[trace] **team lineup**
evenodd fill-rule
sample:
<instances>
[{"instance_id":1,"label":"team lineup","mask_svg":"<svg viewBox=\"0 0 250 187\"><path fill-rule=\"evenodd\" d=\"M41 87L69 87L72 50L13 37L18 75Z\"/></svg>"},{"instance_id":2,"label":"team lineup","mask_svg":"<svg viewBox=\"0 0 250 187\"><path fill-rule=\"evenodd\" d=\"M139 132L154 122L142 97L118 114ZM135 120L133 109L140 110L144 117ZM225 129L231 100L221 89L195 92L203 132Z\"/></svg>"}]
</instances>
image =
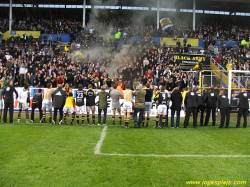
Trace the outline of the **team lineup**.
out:
<instances>
[{"instance_id":1,"label":"team lineup","mask_svg":"<svg viewBox=\"0 0 250 187\"><path fill-rule=\"evenodd\" d=\"M189 121L191 114L193 117L193 127L195 128L197 125L198 114L200 113L200 126L207 126L209 122L210 114L212 114L212 126L215 126L216 120L216 111L220 112L221 116L219 128L223 128L226 122L225 128L229 128L231 107L229 100L224 91L217 95L212 88L207 92L200 93L202 91L193 88L185 89L182 93L177 86L170 95L163 85L159 90L148 83L143 88L142 84L137 85L136 90L131 90L129 85L125 85L125 90L120 89L114 83L108 93L104 84L101 88L101 91L97 93L93 89L91 83L86 91L83 90L83 85L79 83L78 90L75 91L76 98L73 97L73 91L67 83L64 87L59 83L56 90L52 89L51 83L47 83L47 87L42 94L42 89L38 89L38 93L33 94L31 117L30 119L28 107L30 102L30 95L29 88L26 84L22 91L18 93L10 80L3 89L0 90L0 95L4 100L4 109L3 122L7 123L7 110L9 110L10 123L13 123L13 114L14 92L19 103L18 122L22 121L21 120L22 109L25 111L26 119L27 123L35 121L34 116L35 109L39 108L39 115L40 123L48 123L57 124L57 112L59 111L59 124L67 124L67 117L71 116L70 126L76 121L76 125L85 125L85 116L87 119L87 124L96 125L95 114L95 99L99 96L98 109L98 125L106 125L108 102L109 97L112 101L111 107L112 111L112 124L115 125L116 117L116 113L118 113L119 125L122 125L122 109L124 114L124 123L126 128L129 128L130 119L132 114L134 122L134 128L149 127L151 108L152 110L152 99L156 102L157 112L154 128L161 128L168 127L168 112L171 108L171 128L180 128L180 111L185 110L184 128L189 127ZM237 95L233 95L233 98L239 99L237 123L236 127L240 128L240 122L242 115L244 120L243 127L247 127L247 118L249 107L249 100L250 96L246 89L242 89L242 92ZM0 121L2 114L2 101L1 99ZM125 100L121 108L120 99ZM52 107L54 106L53 115L52 119ZM204 121L204 114L206 111L205 122ZM135 97L134 103L132 97ZM91 114L92 120L89 119ZM46 115L48 113L48 120Z\"/></svg>"}]
</instances>

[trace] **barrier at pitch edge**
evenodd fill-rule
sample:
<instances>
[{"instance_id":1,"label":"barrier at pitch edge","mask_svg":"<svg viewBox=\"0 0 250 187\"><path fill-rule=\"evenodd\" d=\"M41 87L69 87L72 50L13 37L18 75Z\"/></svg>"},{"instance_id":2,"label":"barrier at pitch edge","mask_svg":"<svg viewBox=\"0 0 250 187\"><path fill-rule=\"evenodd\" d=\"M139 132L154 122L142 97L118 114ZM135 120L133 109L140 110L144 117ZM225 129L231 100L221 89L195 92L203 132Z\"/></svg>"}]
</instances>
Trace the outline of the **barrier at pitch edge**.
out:
<instances>
[{"instance_id":1,"label":"barrier at pitch edge","mask_svg":"<svg viewBox=\"0 0 250 187\"><path fill-rule=\"evenodd\" d=\"M29 111L31 111L33 97L35 93L38 93L38 89L42 89L42 94L46 88L30 88L30 102ZM152 105L151 114L150 114L152 117L157 115L156 103L152 100ZM113 113L113 111L111 110L112 102L112 101L109 97L108 102L107 115L112 115ZM14 111L19 111L18 104L18 98L16 101L15 95L14 93ZM99 98L97 95L95 102L96 108L95 113L98 114L98 108ZM24 88L18 87L16 89L19 94L23 89ZM76 98L76 93L77 89L73 89L73 97ZM121 108L123 107L124 99L120 99ZM102 90L98 89L94 89L96 93L100 92ZM183 117L185 116L183 111L182 110L180 116ZM168 111L169 116L171 115L171 111L169 108L169 113ZM133 96L132 100L134 101L135 98ZM123 110L120 111L122 111L122 115L124 114ZM38 109L34 110L37 112L38 112ZM85 92L88 89L84 89ZM109 90L106 90L106 92L109 92ZM170 105L171 107L171 103L170 101ZM85 101L86 103L86 100ZM52 109L53 111L53 108Z\"/></svg>"}]
</instances>

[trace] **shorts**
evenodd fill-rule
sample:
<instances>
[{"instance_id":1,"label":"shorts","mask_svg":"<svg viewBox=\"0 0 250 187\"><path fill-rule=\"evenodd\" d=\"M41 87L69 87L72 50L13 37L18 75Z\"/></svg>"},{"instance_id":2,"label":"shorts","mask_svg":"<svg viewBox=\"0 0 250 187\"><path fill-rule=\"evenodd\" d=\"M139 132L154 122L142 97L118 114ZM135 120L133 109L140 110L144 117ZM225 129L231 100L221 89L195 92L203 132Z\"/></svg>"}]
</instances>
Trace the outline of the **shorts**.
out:
<instances>
[{"instance_id":1,"label":"shorts","mask_svg":"<svg viewBox=\"0 0 250 187\"><path fill-rule=\"evenodd\" d=\"M124 101L123 106L124 111L128 112L132 112L132 102Z\"/></svg>"},{"instance_id":2,"label":"shorts","mask_svg":"<svg viewBox=\"0 0 250 187\"><path fill-rule=\"evenodd\" d=\"M167 105L159 105L157 109L157 113L159 113L161 115L167 115Z\"/></svg>"},{"instance_id":3,"label":"shorts","mask_svg":"<svg viewBox=\"0 0 250 187\"><path fill-rule=\"evenodd\" d=\"M117 111L115 110L120 111L121 109L121 107L119 102L117 103L113 103L112 101L112 105L111 110L113 111Z\"/></svg>"},{"instance_id":4,"label":"shorts","mask_svg":"<svg viewBox=\"0 0 250 187\"><path fill-rule=\"evenodd\" d=\"M63 109L64 114L65 112L66 114L68 110L69 115L70 114L74 113L74 107L69 107L71 108L65 107Z\"/></svg>"},{"instance_id":5,"label":"shorts","mask_svg":"<svg viewBox=\"0 0 250 187\"><path fill-rule=\"evenodd\" d=\"M87 113L90 113L90 111L95 110L95 105L91 106L86 106L86 109Z\"/></svg>"},{"instance_id":6,"label":"shorts","mask_svg":"<svg viewBox=\"0 0 250 187\"><path fill-rule=\"evenodd\" d=\"M85 113L85 106L76 106L76 113L83 114Z\"/></svg>"},{"instance_id":7,"label":"shorts","mask_svg":"<svg viewBox=\"0 0 250 187\"><path fill-rule=\"evenodd\" d=\"M145 112L150 113L151 111L152 106L152 102L145 102Z\"/></svg>"},{"instance_id":8,"label":"shorts","mask_svg":"<svg viewBox=\"0 0 250 187\"><path fill-rule=\"evenodd\" d=\"M42 108L48 110L52 110L52 104L51 100L43 100L42 104Z\"/></svg>"},{"instance_id":9,"label":"shorts","mask_svg":"<svg viewBox=\"0 0 250 187\"><path fill-rule=\"evenodd\" d=\"M24 110L28 109L28 105L27 102L19 102L19 109L24 109Z\"/></svg>"},{"instance_id":10,"label":"shorts","mask_svg":"<svg viewBox=\"0 0 250 187\"><path fill-rule=\"evenodd\" d=\"M0 100L0 109L3 109L3 102L4 101Z\"/></svg>"}]
</instances>

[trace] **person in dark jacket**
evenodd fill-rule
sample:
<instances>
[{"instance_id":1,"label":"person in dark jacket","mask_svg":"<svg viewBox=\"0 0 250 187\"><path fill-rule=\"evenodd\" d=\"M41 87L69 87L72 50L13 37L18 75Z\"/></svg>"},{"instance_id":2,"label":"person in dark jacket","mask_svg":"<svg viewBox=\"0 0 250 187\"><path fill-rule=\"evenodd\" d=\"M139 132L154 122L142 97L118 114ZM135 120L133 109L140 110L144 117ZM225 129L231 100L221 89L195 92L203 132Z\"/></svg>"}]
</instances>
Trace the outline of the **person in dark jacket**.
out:
<instances>
[{"instance_id":1,"label":"person in dark jacket","mask_svg":"<svg viewBox=\"0 0 250 187\"><path fill-rule=\"evenodd\" d=\"M218 97L218 111L220 111L221 117L221 119L219 128L223 128L224 127L225 119L226 117L226 124L225 128L228 128L229 127L230 119L231 105L230 105L228 97L226 96L224 91L221 91Z\"/></svg>"},{"instance_id":2,"label":"person in dark jacket","mask_svg":"<svg viewBox=\"0 0 250 187\"><path fill-rule=\"evenodd\" d=\"M31 122L34 122L34 111L37 107L39 110L39 114L40 118L39 122L42 118L42 113L43 115L42 106L42 102L43 98L42 89L38 89L38 93L35 93L33 97L32 104L31 120Z\"/></svg>"},{"instance_id":3,"label":"person in dark jacket","mask_svg":"<svg viewBox=\"0 0 250 187\"><path fill-rule=\"evenodd\" d=\"M134 121L134 128L140 128L141 123L143 118L143 114L145 109L145 99L146 91L142 89L142 84L139 84L136 89L136 91L132 94L137 97L135 99L135 104ZM137 113L139 113L139 119L137 122Z\"/></svg>"},{"instance_id":4,"label":"person in dark jacket","mask_svg":"<svg viewBox=\"0 0 250 187\"><path fill-rule=\"evenodd\" d=\"M179 87L175 87L170 97L171 103L172 101L171 112L171 128L174 128L174 118L175 112L177 116L176 117L176 128L179 128L180 122L180 113L181 109L182 101L183 100L181 92L179 91Z\"/></svg>"},{"instance_id":5,"label":"person in dark jacket","mask_svg":"<svg viewBox=\"0 0 250 187\"><path fill-rule=\"evenodd\" d=\"M7 111L9 108L10 123L13 123L13 115L14 103L14 99L13 95L15 92L16 98L17 100L18 96L18 93L15 88L12 84L13 84L12 80L10 80L12 79L8 80L5 87L4 88L3 94L4 100L4 113L3 120L5 124L7 121Z\"/></svg>"},{"instance_id":6,"label":"person in dark jacket","mask_svg":"<svg viewBox=\"0 0 250 187\"><path fill-rule=\"evenodd\" d=\"M105 91L106 87L104 84L102 87L101 85L101 92L98 92L97 94L99 97L98 113L98 125L101 125L101 117L102 110L104 112L103 121L102 125L103 124L104 125L106 125L106 119L107 109L108 105L107 100L109 96L109 93Z\"/></svg>"},{"instance_id":7,"label":"person in dark jacket","mask_svg":"<svg viewBox=\"0 0 250 187\"><path fill-rule=\"evenodd\" d=\"M242 116L242 114L244 119L243 128L246 128L247 126L247 118L249 107L249 103L250 95L245 88L241 90L243 91L237 95L234 95L236 96L234 97L239 99L238 110L237 123L236 128L240 128L240 121Z\"/></svg>"},{"instance_id":8,"label":"person in dark jacket","mask_svg":"<svg viewBox=\"0 0 250 187\"><path fill-rule=\"evenodd\" d=\"M54 115L53 124L56 124L57 114L58 109L60 113L59 124L62 124L63 116L63 108L65 104L66 98L66 93L62 88L64 87L60 84L58 84L57 89L58 90L55 90L52 94L52 104L54 107Z\"/></svg>"},{"instance_id":9,"label":"person in dark jacket","mask_svg":"<svg viewBox=\"0 0 250 187\"><path fill-rule=\"evenodd\" d=\"M191 114L192 112L193 118L193 127L196 128L197 124L197 112L198 102L198 98L197 94L193 91L191 91L187 93L184 101L184 104L186 108L186 114L184 122L184 128L187 128Z\"/></svg>"},{"instance_id":10,"label":"person in dark jacket","mask_svg":"<svg viewBox=\"0 0 250 187\"><path fill-rule=\"evenodd\" d=\"M205 122L204 126L207 126L209 121L211 110L212 112L212 126L215 126L216 120L216 115L217 99L217 95L214 91L214 88L211 88L209 93L207 93L207 95L205 99L206 107L206 113Z\"/></svg>"},{"instance_id":11,"label":"person in dark jacket","mask_svg":"<svg viewBox=\"0 0 250 187\"><path fill-rule=\"evenodd\" d=\"M205 99L204 95L201 94L200 90L199 90L196 92L198 97L198 101L197 116L198 119L198 112L200 112L200 126L203 126L204 117L205 107Z\"/></svg>"}]
</instances>

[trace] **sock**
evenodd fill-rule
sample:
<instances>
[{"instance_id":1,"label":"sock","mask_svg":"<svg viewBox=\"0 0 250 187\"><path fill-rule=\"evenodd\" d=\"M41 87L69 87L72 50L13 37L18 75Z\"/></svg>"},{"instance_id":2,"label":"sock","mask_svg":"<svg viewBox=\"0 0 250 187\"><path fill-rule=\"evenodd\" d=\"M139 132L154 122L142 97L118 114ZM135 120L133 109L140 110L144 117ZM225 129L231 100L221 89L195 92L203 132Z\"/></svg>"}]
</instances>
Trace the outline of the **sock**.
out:
<instances>
[{"instance_id":1,"label":"sock","mask_svg":"<svg viewBox=\"0 0 250 187\"><path fill-rule=\"evenodd\" d=\"M113 126L115 123L115 116L113 114L112 118Z\"/></svg>"},{"instance_id":2,"label":"sock","mask_svg":"<svg viewBox=\"0 0 250 187\"><path fill-rule=\"evenodd\" d=\"M73 112L72 117L71 124L72 124L75 118L75 114Z\"/></svg>"},{"instance_id":3,"label":"sock","mask_svg":"<svg viewBox=\"0 0 250 187\"><path fill-rule=\"evenodd\" d=\"M85 116L86 115L82 114L82 124L84 124Z\"/></svg>"},{"instance_id":4,"label":"sock","mask_svg":"<svg viewBox=\"0 0 250 187\"><path fill-rule=\"evenodd\" d=\"M52 117L52 113L49 113L49 121L51 124Z\"/></svg>"},{"instance_id":5,"label":"sock","mask_svg":"<svg viewBox=\"0 0 250 187\"><path fill-rule=\"evenodd\" d=\"M63 116L64 121L66 124L66 113L64 113Z\"/></svg>"},{"instance_id":6,"label":"sock","mask_svg":"<svg viewBox=\"0 0 250 187\"><path fill-rule=\"evenodd\" d=\"M26 118L26 122L29 122L29 118Z\"/></svg>"},{"instance_id":7,"label":"sock","mask_svg":"<svg viewBox=\"0 0 250 187\"><path fill-rule=\"evenodd\" d=\"M142 124L143 127L145 122L145 117L143 117Z\"/></svg>"},{"instance_id":8,"label":"sock","mask_svg":"<svg viewBox=\"0 0 250 187\"><path fill-rule=\"evenodd\" d=\"M163 121L162 116L162 115L160 115L160 121L159 119L160 123L160 126L164 126L163 125L162 121L163 123L162 119Z\"/></svg>"},{"instance_id":9,"label":"sock","mask_svg":"<svg viewBox=\"0 0 250 187\"><path fill-rule=\"evenodd\" d=\"M95 123L95 115L92 115L92 119L94 125Z\"/></svg>"},{"instance_id":10,"label":"sock","mask_svg":"<svg viewBox=\"0 0 250 187\"><path fill-rule=\"evenodd\" d=\"M46 112L43 112L43 122L46 122Z\"/></svg>"},{"instance_id":11,"label":"sock","mask_svg":"<svg viewBox=\"0 0 250 187\"><path fill-rule=\"evenodd\" d=\"M79 115L77 114L76 116L77 124L79 124Z\"/></svg>"},{"instance_id":12,"label":"sock","mask_svg":"<svg viewBox=\"0 0 250 187\"><path fill-rule=\"evenodd\" d=\"M166 115L163 115L162 118L162 126L164 126L166 121Z\"/></svg>"},{"instance_id":13,"label":"sock","mask_svg":"<svg viewBox=\"0 0 250 187\"><path fill-rule=\"evenodd\" d=\"M159 120L159 114L157 114L156 119L156 128L158 126Z\"/></svg>"},{"instance_id":14,"label":"sock","mask_svg":"<svg viewBox=\"0 0 250 187\"><path fill-rule=\"evenodd\" d=\"M119 124L121 125L123 123L121 122L122 118L123 117L119 116Z\"/></svg>"},{"instance_id":15,"label":"sock","mask_svg":"<svg viewBox=\"0 0 250 187\"><path fill-rule=\"evenodd\" d=\"M89 114L87 114L87 120L88 124L90 124L89 121Z\"/></svg>"},{"instance_id":16,"label":"sock","mask_svg":"<svg viewBox=\"0 0 250 187\"><path fill-rule=\"evenodd\" d=\"M151 118L147 117L147 126L148 126L150 119Z\"/></svg>"},{"instance_id":17,"label":"sock","mask_svg":"<svg viewBox=\"0 0 250 187\"><path fill-rule=\"evenodd\" d=\"M0 117L0 122L1 120L1 115Z\"/></svg>"}]
</instances>

